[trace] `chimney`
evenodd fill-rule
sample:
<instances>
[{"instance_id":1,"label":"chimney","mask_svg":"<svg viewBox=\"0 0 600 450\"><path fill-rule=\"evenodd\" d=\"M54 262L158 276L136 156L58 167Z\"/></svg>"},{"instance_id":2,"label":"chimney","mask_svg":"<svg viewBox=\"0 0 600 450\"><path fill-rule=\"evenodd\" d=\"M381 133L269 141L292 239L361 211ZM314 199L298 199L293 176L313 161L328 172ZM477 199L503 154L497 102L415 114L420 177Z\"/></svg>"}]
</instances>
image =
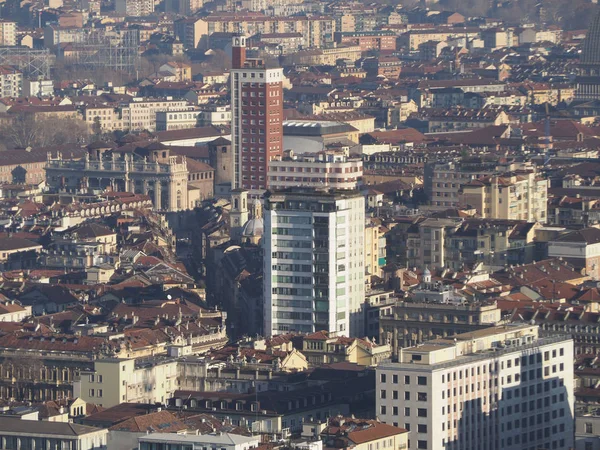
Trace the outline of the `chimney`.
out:
<instances>
[{"instance_id":1,"label":"chimney","mask_svg":"<svg viewBox=\"0 0 600 450\"><path fill-rule=\"evenodd\" d=\"M232 44L232 69L239 69L243 68L246 60L246 36L234 36Z\"/></svg>"}]
</instances>

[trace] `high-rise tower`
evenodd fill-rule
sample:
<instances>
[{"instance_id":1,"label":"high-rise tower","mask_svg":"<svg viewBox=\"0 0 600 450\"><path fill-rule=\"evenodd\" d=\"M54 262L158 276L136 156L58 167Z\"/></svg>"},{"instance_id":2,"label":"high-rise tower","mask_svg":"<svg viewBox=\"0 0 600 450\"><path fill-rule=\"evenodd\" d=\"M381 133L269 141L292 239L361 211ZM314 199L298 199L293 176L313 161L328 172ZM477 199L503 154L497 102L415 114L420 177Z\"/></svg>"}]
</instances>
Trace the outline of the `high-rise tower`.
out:
<instances>
[{"instance_id":1,"label":"high-rise tower","mask_svg":"<svg viewBox=\"0 0 600 450\"><path fill-rule=\"evenodd\" d=\"M262 193L268 186L267 170L270 159L283 154L283 92L282 88L283 72L281 68L267 69L261 59L246 59L246 38L242 36L234 36L232 47L231 93L232 113L233 189L245 189L250 191L250 195Z\"/></svg>"},{"instance_id":2,"label":"high-rise tower","mask_svg":"<svg viewBox=\"0 0 600 450\"><path fill-rule=\"evenodd\" d=\"M600 100L600 13L592 20L585 39L582 45L582 52L580 57L579 74L577 78L576 100Z\"/></svg>"},{"instance_id":3,"label":"high-rise tower","mask_svg":"<svg viewBox=\"0 0 600 450\"><path fill-rule=\"evenodd\" d=\"M358 191L348 190L319 190L293 188L268 192L265 197L263 244L264 254L264 334L268 336L294 331L299 332L313 332L323 330L341 335L359 337L364 335L364 317L362 313L365 291L364 245L365 199Z\"/></svg>"}]
</instances>

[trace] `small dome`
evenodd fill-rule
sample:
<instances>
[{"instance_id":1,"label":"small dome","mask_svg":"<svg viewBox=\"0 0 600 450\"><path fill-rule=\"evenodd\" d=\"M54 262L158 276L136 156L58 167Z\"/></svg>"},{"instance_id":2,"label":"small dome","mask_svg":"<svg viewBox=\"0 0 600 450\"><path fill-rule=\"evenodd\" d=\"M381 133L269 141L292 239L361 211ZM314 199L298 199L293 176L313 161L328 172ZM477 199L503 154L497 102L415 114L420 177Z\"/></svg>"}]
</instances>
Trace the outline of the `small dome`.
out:
<instances>
[{"instance_id":1,"label":"small dome","mask_svg":"<svg viewBox=\"0 0 600 450\"><path fill-rule=\"evenodd\" d=\"M426 267L423 273L424 276L431 276L431 273L428 267Z\"/></svg>"},{"instance_id":2,"label":"small dome","mask_svg":"<svg viewBox=\"0 0 600 450\"><path fill-rule=\"evenodd\" d=\"M245 224L242 235L244 237L259 237L263 235L263 231L264 227L263 221L260 217L251 219Z\"/></svg>"}]
</instances>

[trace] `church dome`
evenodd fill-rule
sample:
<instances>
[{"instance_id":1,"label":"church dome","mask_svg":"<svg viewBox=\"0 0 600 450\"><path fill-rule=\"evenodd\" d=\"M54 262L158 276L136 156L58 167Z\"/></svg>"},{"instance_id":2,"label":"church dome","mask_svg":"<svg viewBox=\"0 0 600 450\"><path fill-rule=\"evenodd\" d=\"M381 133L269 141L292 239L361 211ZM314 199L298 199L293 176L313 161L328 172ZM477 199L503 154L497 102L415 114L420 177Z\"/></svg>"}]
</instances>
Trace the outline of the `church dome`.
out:
<instances>
[{"instance_id":1,"label":"church dome","mask_svg":"<svg viewBox=\"0 0 600 450\"><path fill-rule=\"evenodd\" d=\"M248 221L245 225L243 229L242 236L246 238L259 237L263 236L263 232L264 226L262 218L253 218Z\"/></svg>"},{"instance_id":2,"label":"church dome","mask_svg":"<svg viewBox=\"0 0 600 450\"><path fill-rule=\"evenodd\" d=\"M580 60L582 64L600 64L600 14L598 14L592 21L589 28L583 43L581 56Z\"/></svg>"}]
</instances>

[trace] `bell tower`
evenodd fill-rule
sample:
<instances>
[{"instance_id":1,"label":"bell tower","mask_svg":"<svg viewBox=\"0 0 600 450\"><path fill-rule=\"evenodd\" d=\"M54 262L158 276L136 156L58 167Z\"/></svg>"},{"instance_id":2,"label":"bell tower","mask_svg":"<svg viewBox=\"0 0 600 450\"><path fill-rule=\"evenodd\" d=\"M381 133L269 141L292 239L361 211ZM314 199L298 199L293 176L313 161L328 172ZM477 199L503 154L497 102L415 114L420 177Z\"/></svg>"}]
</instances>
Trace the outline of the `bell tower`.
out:
<instances>
[{"instance_id":1,"label":"bell tower","mask_svg":"<svg viewBox=\"0 0 600 450\"><path fill-rule=\"evenodd\" d=\"M234 189L231 194L230 226L230 235L232 240L239 240L244 226L247 222L249 218L248 197L248 191L243 189Z\"/></svg>"}]
</instances>

